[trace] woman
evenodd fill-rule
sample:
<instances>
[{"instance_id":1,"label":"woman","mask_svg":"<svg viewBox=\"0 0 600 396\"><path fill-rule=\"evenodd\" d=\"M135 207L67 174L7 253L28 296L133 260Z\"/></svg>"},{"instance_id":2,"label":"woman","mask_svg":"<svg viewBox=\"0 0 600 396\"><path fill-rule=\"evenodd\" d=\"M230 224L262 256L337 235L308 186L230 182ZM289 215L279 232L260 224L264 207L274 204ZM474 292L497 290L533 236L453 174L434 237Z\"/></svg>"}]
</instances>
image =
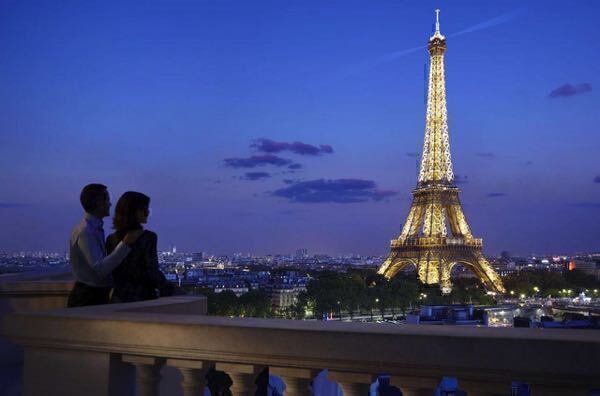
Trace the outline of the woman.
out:
<instances>
[{"instance_id":1,"label":"woman","mask_svg":"<svg viewBox=\"0 0 600 396\"><path fill-rule=\"evenodd\" d=\"M162 296L173 294L173 287L166 279L158 267L157 246L157 234L145 229L136 242L131 246L132 250L117 268L112 272L114 284L114 288L111 302L115 303L139 301L153 299ZM149 206L151 198L141 193L132 191L128 191L121 196L116 205L113 221L114 233L107 238L106 246L108 255L113 251L126 233L132 230L143 230L142 224L146 224L150 213Z\"/></svg>"}]
</instances>

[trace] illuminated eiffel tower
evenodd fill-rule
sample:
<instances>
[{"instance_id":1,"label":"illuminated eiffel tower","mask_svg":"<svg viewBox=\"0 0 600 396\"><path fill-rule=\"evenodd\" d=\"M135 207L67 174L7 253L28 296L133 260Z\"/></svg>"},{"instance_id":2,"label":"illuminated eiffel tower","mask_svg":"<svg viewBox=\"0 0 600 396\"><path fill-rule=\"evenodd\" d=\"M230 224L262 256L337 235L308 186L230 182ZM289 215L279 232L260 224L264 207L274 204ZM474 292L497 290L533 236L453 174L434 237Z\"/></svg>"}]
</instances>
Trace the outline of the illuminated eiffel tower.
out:
<instances>
[{"instance_id":1,"label":"illuminated eiffel tower","mask_svg":"<svg viewBox=\"0 0 600 396\"><path fill-rule=\"evenodd\" d=\"M504 293L505 289L500 278L482 254L482 239L474 238L464 216L459 198L459 189L455 186L450 152L446 100L444 69L444 54L446 50L446 41L439 29L439 10L436 10L436 29L428 44L430 56L430 64L425 136L417 187L413 192L413 202L399 237L391 241L391 252L377 272L390 279L408 265L415 265L419 279L424 284L439 284L443 294L451 292L451 270L456 263L471 269L489 291Z\"/></svg>"}]
</instances>

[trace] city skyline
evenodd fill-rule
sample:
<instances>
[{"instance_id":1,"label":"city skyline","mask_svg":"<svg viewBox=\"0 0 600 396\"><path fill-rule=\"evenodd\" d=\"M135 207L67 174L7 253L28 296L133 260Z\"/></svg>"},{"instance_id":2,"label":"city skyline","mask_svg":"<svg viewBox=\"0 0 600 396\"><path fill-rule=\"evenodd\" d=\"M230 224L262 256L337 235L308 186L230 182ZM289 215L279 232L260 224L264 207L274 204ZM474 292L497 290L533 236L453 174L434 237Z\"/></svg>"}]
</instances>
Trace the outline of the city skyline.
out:
<instances>
[{"instance_id":1,"label":"city skyline","mask_svg":"<svg viewBox=\"0 0 600 396\"><path fill-rule=\"evenodd\" d=\"M114 3L28 4L9 3L2 5L1 46L8 55L1 62L0 125L3 129L0 152L0 250L66 249L70 228L80 219L79 191L88 181L108 184L114 206L120 194L130 189L151 195L153 214L147 227L158 233L160 249L174 244L186 251L237 252L292 252L300 247L326 254L353 252L365 255L386 255L390 239L397 237L410 205L424 129L424 67L428 56L425 45L431 33L433 9L441 8L443 29L449 40L446 58L450 141L465 213L474 233L484 238L484 254L496 254L505 249L515 254L598 251L600 196L600 166L596 154L600 136L593 133L598 121L595 71L600 62L594 16L600 7L590 0L576 7L544 2L487 4L433 2L399 5L383 2L375 6L339 3L179 4L151 3L147 6Z\"/></svg>"}]
</instances>

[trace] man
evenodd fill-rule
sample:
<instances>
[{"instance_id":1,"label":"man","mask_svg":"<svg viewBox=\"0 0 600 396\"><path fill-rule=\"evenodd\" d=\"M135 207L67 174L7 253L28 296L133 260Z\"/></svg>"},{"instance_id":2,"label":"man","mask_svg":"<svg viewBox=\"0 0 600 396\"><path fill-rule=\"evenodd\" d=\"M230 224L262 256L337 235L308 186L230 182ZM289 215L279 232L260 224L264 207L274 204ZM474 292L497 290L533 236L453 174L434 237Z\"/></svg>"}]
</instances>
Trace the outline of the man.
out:
<instances>
[{"instance_id":1,"label":"man","mask_svg":"<svg viewBox=\"0 0 600 396\"><path fill-rule=\"evenodd\" d=\"M118 267L131 250L130 246L138 239L143 231L137 230L128 232L110 255L106 256L105 239L102 219L110 215L111 202L107 187L101 184L89 184L84 187L80 195L80 201L85 213L84 217L78 225L72 231L70 242L70 262L76 282L69 296L68 307L74 307L109 303L109 296L112 285L112 270Z\"/></svg>"}]
</instances>

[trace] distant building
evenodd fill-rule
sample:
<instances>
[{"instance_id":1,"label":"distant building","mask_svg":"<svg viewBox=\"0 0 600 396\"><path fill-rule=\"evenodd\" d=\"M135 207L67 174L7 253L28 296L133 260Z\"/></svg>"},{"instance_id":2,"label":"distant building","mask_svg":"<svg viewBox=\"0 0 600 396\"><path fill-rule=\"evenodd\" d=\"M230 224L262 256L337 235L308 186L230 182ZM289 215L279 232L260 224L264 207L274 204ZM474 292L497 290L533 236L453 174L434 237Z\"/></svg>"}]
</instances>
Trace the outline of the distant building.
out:
<instances>
[{"instance_id":1,"label":"distant building","mask_svg":"<svg viewBox=\"0 0 600 396\"><path fill-rule=\"evenodd\" d=\"M304 291L306 291L306 287L297 285L282 285L284 284L270 288L269 292L271 297L271 301L273 309L277 311L280 311L289 307L297 303L299 294Z\"/></svg>"},{"instance_id":2,"label":"distant building","mask_svg":"<svg viewBox=\"0 0 600 396\"><path fill-rule=\"evenodd\" d=\"M192 261L197 262L201 262L205 260L206 254L203 252L197 252L192 254Z\"/></svg>"},{"instance_id":3,"label":"distant building","mask_svg":"<svg viewBox=\"0 0 600 396\"><path fill-rule=\"evenodd\" d=\"M596 279L600 279L600 262L590 258L583 259L575 259L570 261L568 266L569 271L576 269L582 271L587 274L592 275L596 277Z\"/></svg>"},{"instance_id":4,"label":"distant building","mask_svg":"<svg viewBox=\"0 0 600 396\"><path fill-rule=\"evenodd\" d=\"M165 277L168 281L176 282L178 279L177 274L172 272L170 273L164 273Z\"/></svg>"},{"instance_id":5,"label":"distant building","mask_svg":"<svg viewBox=\"0 0 600 396\"><path fill-rule=\"evenodd\" d=\"M295 256L296 258L300 258L302 259L308 257L308 249L304 248L296 250Z\"/></svg>"},{"instance_id":6,"label":"distant building","mask_svg":"<svg viewBox=\"0 0 600 396\"><path fill-rule=\"evenodd\" d=\"M487 307L476 307L469 305L451 304L453 305L425 305L421 306L419 311L406 315L406 323L415 324L446 325L482 325L492 327L512 327L515 309L511 306Z\"/></svg>"},{"instance_id":7,"label":"distant building","mask_svg":"<svg viewBox=\"0 0 600 396\"><path fill-rule=\"evenodd\" d=\"M300 293L306 291L306 286L310 278L301 275L296 271L289 271L284 275L269 279L269 283L265 286L265 290L271 299L272 307L275 311L281 311L293 305L298 301L298 297Z\"/></svg>"},{"instance_id":8,"label":"distant building","mask_svg":"<svg viewBox=\"0 0 600 396\"><path fill-rule=\"evenodd\" d=\"M224 291L231 291L235 293L237 297L241 296L241 295L246 293L250 290L247 285L243 283L232 282L230 283L218 283L213 285L213 289L215 293L220 293Z\"/></svg>"}]
</instances>

